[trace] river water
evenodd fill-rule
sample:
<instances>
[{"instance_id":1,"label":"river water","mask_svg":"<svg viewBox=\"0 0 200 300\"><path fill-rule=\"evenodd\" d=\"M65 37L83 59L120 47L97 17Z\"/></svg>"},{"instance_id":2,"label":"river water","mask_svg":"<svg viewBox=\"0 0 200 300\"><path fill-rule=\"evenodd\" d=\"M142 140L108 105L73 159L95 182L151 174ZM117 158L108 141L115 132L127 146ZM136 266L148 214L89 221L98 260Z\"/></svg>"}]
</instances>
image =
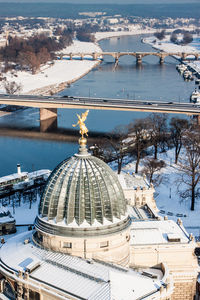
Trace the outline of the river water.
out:
<instances>
[{"instance_id":1,"label":"river water","mask_svg":"<svg viewBox=\"0 0 200 300\"><path fill-rule=\"evenodd\" d=\"M172 58L166 58L164 64L160 66L158 57L145 57L141 66L137 66L134 57L125 56L120 58L119 64L115 69L114 59L110 57L106 57L104 61L96 68L87 75L75 83L59 95L65 95L99 97L120 98L168 101L175 101L188 102L190 94L194 89L194 82L185 82L175 68L177 61ZM0 147L1 151L0 164L0 176L15 172L17 162L21 163L22 169L28 171L44 168L48 168L53 169L60 161L73 154L77 151L78 145L73 143L17 138L0 136ZM127 124L137 118L144 118L148 113L136 112L122 112L98 110L91 110L88 116L87 123L88 130L108 132L118 125L123 124ZM100 45L103 51L152 51L152 47L148 45L141 43L141 36L126 36L128 37L113 38L101 41ZM37 109L26 109L1 118L0 119L0 127L17 126L22 128L39 127L39 114ZM71 124L76 123L76 113L82 112L79 110L74 110L58 109L58 127L63 128L71 128Z\"/></svg>"}]
</instances>

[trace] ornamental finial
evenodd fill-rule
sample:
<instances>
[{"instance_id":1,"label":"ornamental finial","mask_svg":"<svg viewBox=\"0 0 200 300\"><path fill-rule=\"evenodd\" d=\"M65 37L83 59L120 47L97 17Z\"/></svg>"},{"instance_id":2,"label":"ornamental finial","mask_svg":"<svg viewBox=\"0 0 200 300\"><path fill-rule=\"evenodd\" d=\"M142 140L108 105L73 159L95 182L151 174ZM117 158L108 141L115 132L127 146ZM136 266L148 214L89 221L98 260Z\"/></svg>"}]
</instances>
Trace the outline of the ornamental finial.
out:
<instances>
[{"instance_id":1,"label":"ornamental finial","mask_svg":"<svg viewBox=\"0 0 200 300\"><path fill-rule=\"evenodd\" d=\"M81 114L81 117L78 113L77 115L78 119L77 123L72 125L74 127L78 126L80 127L80 131L79 131L81 135L81 139L83 140L84 139L84 135L88 136L88 130L84 122L86 121L88 113L89 113L89 110L86 110L85 112Z\"/></svg>"}]
</instances>

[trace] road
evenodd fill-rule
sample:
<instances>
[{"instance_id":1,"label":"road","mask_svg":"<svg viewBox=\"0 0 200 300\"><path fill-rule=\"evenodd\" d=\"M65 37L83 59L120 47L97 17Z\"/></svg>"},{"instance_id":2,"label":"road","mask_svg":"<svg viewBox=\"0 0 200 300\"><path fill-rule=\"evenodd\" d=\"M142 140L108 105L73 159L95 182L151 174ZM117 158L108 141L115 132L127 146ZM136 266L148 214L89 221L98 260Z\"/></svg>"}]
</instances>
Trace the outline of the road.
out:
<instances>
[{"instance_id":1,"label":"road","mask_svg":"<svg viewBox=\"0 0 200 300\"><path fill-rule=\"evenodd\" d=\"M101 98L79 97L66 96L62 97L58 96L46 97L42 96L14 95L0 95L0 104L17 105L29 107L47 108L67 108L107 110L135 111L139 111L165 113L180 113L190 115L200 115L200 104L172 102L171 101L167 102L156 101L146 100L139 100L117 99Z\"/></svg>"}]
</instances>

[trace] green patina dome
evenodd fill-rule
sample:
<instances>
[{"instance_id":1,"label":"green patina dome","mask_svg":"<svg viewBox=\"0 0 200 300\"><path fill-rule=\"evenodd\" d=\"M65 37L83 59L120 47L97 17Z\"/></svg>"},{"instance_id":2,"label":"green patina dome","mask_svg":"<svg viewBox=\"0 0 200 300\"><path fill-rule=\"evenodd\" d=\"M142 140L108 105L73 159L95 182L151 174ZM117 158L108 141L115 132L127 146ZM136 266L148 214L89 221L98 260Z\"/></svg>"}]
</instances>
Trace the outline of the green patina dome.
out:
<instances>
[{"instance_id":1,"label":"green patina dome","mask_svg":"<svg viewBox=\"0 0 200 300\"><path fill-rule=\"evenodd\" d=\"M119 221L125 217L126 213L126 203L122 189L117 177L110 167L100 159L90 155L84 147L83 147L79 154L76 154L69 159L65 160L58 165L52 173L46 185L39 207L39 218L48 221L55 223L53 224L61 223L66 225L75 224L84 226L84 224L93 225L98 224L98 226Z\"/></svg>"}]
</instances>

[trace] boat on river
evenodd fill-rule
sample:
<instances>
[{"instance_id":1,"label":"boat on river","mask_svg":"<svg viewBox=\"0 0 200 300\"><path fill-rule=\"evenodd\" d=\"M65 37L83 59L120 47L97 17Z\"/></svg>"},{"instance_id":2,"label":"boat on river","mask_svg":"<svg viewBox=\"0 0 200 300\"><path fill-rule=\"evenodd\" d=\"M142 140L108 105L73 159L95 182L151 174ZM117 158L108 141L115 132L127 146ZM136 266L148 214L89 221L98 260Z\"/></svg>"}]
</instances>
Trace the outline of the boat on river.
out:
<instances>
[{"instance_id":1,"label":"boat on river","mask_svg":"<svg viewBox=\"0 0 200 300\"><path fill-rule=\"evenodd\" d=\"M178 64L180 65L176 65L176 68L181 75L185 72L184 71L188 70L187 69L187 66L184 64Z\"/></svg>"},{"instance_id":2,"label":"boat on river","mask_svg":"<svg viewBox=\"0 0 200 300\"><path fill-rule=\"evenodd\" d=\"M0 197L1 197L7 194L13 194L18 191L21 191L33 188L39 186L44 185L48 178L51 173L51 171L47 169L39 170L32 172L21 172L21 168L19 163L17 166L17 173L14 173L6 176L0 177Z\"/></svg>"},{"instance_id":3,"label":"boat on river","mask_svg":"<svg viewBox=\"0 0 200 300\"><path fill-rule=\"evenodd\" d=\"M199 104L200 102L200 93L195 87L195 89L192 93L190 97L190 102L197 103Z\"/></svg>"},{"instance_id":4,"label":"boat on river","mask_svg":"<svg viewBox=\"0 0 200 300\"><path fill-rule=\"evenodd\" d=\"M187 70L186 69L183 73L183 75L184 79L189 80L193 80L193 75L191 71Z\"/></svg>"}]
</instances>

